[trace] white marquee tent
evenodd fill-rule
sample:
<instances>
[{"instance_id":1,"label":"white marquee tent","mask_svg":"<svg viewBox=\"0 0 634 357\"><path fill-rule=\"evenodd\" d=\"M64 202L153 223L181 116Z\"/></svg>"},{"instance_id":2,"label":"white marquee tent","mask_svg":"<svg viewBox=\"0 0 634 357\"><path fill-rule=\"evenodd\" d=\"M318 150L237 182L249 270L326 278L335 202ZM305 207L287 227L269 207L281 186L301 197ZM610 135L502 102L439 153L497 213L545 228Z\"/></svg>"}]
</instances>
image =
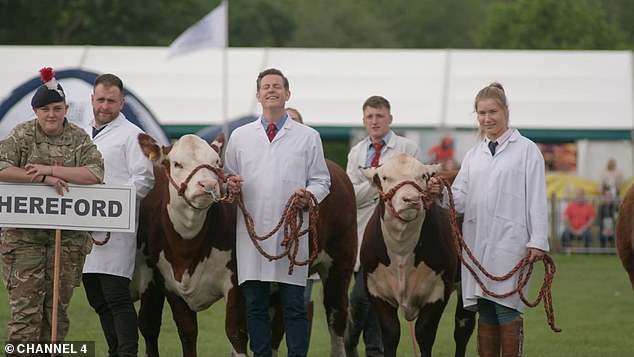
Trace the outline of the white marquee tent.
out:
<instances>
[{"instance_id":1,"label":"white marquee tent","mask_svg":"<svg viewBox=\"0 0 634 357\"><path fill-rule=\"evenodd\" d=\"M51 66L57 71L80 70L98 73L111 72L120 76L126 85L147 107L164 128L187 127L193 131L206 127L223 124L225 109L229 119L260 113L255 97L255 79L261 70L272 67L280 69L289 77L292 95L288 105L300 109L308 125L319 128L346 129L361 127L361 104L370 95L383 95L391 101L395 128L432 130L475 129L473 99L478 90L495 80L504 85L509 99L511 125L521 129L564 133L581 130L590 133L619 132L621 142L616 150L628 151L616 159L627 175L632 173L632 153L629 137L634 121L634 57L631 51L563 51L371 49L232 48L203 50L167 59L167 47L23 46L0 46L0 101L4 101L20 85L37 77L40 67ZM578 172L593 179L600 171L591 162L609 154L616 146L608 144L604 154L593 154L593 146L584 144ZM226 53L227 94L223 96L223 57ZM0 118L0 136L6 135L1 123L5 118ZM424 142L428 134L423 133L418 140ZM463 153L466 147L457 147L457 153ZM73 93L67 93L71 101Z\"/></svg>"},{"instance_id":2,"label":"white marquee tent","mask_svg":"<svg viewBox=\"0 0 634 357\"><path fill-rule=\"evenodd\" d=\"M313 126L360 127L361 105L368 96L376 94L383 95L391 101L396 126L415 128L426 127L470 128L474 127L473 98L478 90L493 81L499 81L505 86L510 102L512 124L521 128L550 129L608 129L631 130L634 118L633 54L627 51L540 51L349 49L232 48L227 50L228 91L226 100L228 117L234 118L259 112L255 98L255 78L262 69L273 67L283 70L290 80L292 95L289 105L298 108ZM49 65L56 70L79 69L100 73L112 72L121 76L127 87L143 100L162 125L202 125L220 124L223 120L222 49L210 49L167 59L167 47L116 47L0 46L0 55L3 65L0 69L0 98L6 98L15 87L37 76L39 68Z\"/></svg>"}]
</instances>

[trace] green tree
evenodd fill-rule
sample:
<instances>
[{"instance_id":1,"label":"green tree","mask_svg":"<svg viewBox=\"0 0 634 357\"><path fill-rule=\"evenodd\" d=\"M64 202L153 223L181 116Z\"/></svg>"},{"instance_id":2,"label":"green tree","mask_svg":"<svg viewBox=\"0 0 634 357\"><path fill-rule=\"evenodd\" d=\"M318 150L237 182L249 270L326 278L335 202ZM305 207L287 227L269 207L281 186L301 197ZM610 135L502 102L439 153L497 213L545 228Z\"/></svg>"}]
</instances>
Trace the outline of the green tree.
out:
<instances>
[{"instance_id":1,"label":"green tree","mask_svg":"<svg viewBox=\"0 0 634 357\"><path fill-rule=\"evenodd\" d=\"M410 48L472 48L476 46L473 35L482 23L491 0L446 0L442 1L430 0L383 0L378 2L375 11L389 20L389 28L398 39L401 47Z\"/></svg>"},{"instance_id":2,"label":"green tree","mask_svg":"<svg viewBox=\"0 0 634 357\"><path fill-rule=\"evenodd\" d=\"M357 48L374 48L399 47L399 43L389 28L389 19L374 13L368 1L358 0L322 0L318 1L287 1L287 7L293 15L296 29L286 46L291 47Z\"/></svg>"},{"instance_id":3,"label":"green tree","mask_svg":"<svg viewBox=\"0 0 634 357\"><path fill-rule=\"evenodd\" d=\"M634 1L630 0L594 0L606 10L611 19L619 23L619 27L627 34L630 48L634 49Z\"/></svg>"},{"instance_id":4,"label":"green tree","mask_svg":"<svg viewBox=\"0 0 634 357\"><path fill-rule=\"evenodd\" d=\"M167 45L189 26L197 21L217 5L220 1L190 0L177 2L169 0L144 0L136 1L114 0L52 0L0 0L0 21L3 25L0 29L0 44L46 45L82 45L86 44L103 45Z\"/></svg>"},{"instance_id":5,"label":"green tree","mask_svg":"<svg viewBox=\"0 0 634 357\"><path fill-rule=\"evenodd\" d=\"M229 42L230 46L239 47L284 47L289 41L296 26L292 16L286 8L282 6L277 2L269 0L229 0Z\"/></svg>"},{"instance_id":6,"label":"green tree","mask_svg":"<svg viewBox=\"0 0 634 357\"><path fill-rule=\"evenodd\" d=\"M627 48L626 35L614 22L609 20L605 11L597 5L592 4L585 0L518 0L500 2L493 5L486 24L476 35L476 42L479 48L513 49L602 49L602 50Z\"/></svg>"}]
</instances>

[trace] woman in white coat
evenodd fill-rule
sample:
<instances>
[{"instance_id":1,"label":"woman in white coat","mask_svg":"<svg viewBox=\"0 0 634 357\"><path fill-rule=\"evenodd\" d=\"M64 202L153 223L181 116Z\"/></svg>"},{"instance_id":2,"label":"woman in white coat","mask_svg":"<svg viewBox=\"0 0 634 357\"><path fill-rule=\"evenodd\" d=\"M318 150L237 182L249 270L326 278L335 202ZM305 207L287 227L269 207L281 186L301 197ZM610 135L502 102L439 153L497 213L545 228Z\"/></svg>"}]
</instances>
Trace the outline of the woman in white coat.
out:
<instances>
[{"instance_id":1,"label":"woman in white coat","mask_svg":"<svg viewBox=\"0 0 634 357\"><path fill-rule=\"evenodd\" d=\"M549 248L547 207L545 179L545 166L542 154L535 143L524 137L515 129L509 127L509 112L505 93L501 84L493 83L479 91L475 99L475 108L479 124L481 140L466 153L452 189L457 211L464 214L463 233L464 240L476 258L489 273L498 276L506 274L521 260L528 255L530 261L539 260ZM521 313L525 307L518 294L503 298L495 298L485 293L468 270L462 266L462 290L465 308L478 311L478 350L481 357L498 357L502 351L502 357L521 356L522 350L523 327ZM496 294L503 294L517 287L518 274L505 281L492 281L479 272L479 278L483 281L486 288ZM528 284L524 289L525 294L528 289ZM440 188L436 186L435 191L439 192Z\"/></svg>"},{"instance_id":2,"label":"woman in white coat","mask_svg":"<svg viewBox=\"0 0 634 357\"><path fill-rule=\"evenodd\" d=\"M228 190L235 193L242 191L246 208L252 215L256 233L262 235L271 231L279 221L287 201L294 193L301 196L294 206L299 209L307 207L311 192L320 203L329 193L330 176L326 166L321 140L317 131L288 118L285 105L290 96L288 79L278 69L267 69L258 75L256 97L263 111L259 119L236 129L232 134L228 142L225 155L225 171L230 175L227 182ZM238 281L245 297L247 309L247 326L251 349L256 357L271 357L271 326L269 314L269 303L270 285L274 282L278 284L284 312L288 357L306 357L308 341L308 329L304 299L304 289L308 276L308 266L295 266L293 272L289 274L289 260L285 258L272 261L260 254L250 239L243 216L239 213L236 230L236 251L238 267ZM268 254L275 255L282 253L284 249L280 244L285 237L282 229L260 244ZM308 257L308 238L304 235L301 239L297 258L300 262ZM304 230L308 221L306 212L304 218Z\"/></svg>"}]
</instances>

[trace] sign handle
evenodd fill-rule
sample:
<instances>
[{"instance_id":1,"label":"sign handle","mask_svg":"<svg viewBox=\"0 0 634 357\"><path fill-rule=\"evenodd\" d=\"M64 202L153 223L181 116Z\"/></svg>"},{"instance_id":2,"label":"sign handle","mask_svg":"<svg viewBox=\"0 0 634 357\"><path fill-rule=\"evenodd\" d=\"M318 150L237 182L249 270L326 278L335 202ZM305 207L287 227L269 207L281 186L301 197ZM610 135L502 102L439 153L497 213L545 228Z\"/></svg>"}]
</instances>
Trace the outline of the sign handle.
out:
<instances>
[{"instance_id":1,"label":"sign handle","mask_svg":"<svg viewBox=\"0 0 634 357\"><path fill-rule=\"evenodd\" d=\"M59 284L61 250L61 230L57 229L55 235L54 265L53 282L53 305L52 310L51 333L51 342L56 342L57 338L58 313L59 297Z\"/></svg>"}]
</instances>

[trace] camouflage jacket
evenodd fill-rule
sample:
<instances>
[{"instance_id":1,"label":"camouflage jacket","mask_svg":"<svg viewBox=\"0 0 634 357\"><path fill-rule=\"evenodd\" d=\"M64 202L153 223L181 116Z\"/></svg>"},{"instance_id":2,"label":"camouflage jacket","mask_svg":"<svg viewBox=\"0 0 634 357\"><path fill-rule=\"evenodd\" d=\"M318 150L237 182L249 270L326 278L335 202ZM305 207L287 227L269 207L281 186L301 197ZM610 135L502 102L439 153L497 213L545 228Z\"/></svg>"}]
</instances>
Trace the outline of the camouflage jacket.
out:
<instances>
[{"instance_id":1,"label":"camouflage jacket","mask_svg":"<svg viewBox=\"0 0 634 357\"><path fill-rule=\"evenodd\" d=\"M23 168L28 163L34 164L55 165L69 167L85 167L89 170L103 183L104 165L102 156L88 134L81 128L65 119L63 133L58 136L47 136L39 126L36 118L17 125L4 140L0 141L0 170L12 166Z\"/></svg>"}]
</instances>

